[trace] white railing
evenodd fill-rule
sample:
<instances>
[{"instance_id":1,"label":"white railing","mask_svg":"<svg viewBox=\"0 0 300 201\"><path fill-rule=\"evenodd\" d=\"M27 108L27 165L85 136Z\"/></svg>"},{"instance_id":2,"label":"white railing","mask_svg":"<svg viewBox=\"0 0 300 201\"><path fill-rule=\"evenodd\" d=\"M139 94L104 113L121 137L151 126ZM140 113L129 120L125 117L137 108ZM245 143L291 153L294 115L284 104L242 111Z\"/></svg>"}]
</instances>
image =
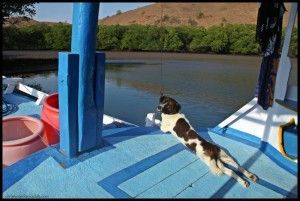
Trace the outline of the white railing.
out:
<instances>
[{"instance_id":1,"label":"white railing","mask_svg":"<svg viewBox=\"0 0 300 201\"><path fill-rule=\"evenodd\" d=\"M37 90L33 88L28 86L21 83L19 83L16 88L21 91L26 93L32 96L37 98L37 100L35 102L36 105L40 105L41 104L43 99L47 96L49 95L45 93Z\"/></svg>"},{"instance_id":2,"label":"white railing","mask_svg":"<svg viewBox=\"0 0 300 201\"><path fill-rule=\"evenodd\" d=\"M4 92L4 94L14 93L12 92L16 89L17 89L27 94L36 98L38 99L35 102L36 105L40 105L41 104L44 97L48 96L49 95L45 93L37 90L33 88L28 86L21 83L22 79L23 78L12 77L14 78L8 78L4 76L2 76L2 84L7 86Z\"/></svg>"}]
</instances>

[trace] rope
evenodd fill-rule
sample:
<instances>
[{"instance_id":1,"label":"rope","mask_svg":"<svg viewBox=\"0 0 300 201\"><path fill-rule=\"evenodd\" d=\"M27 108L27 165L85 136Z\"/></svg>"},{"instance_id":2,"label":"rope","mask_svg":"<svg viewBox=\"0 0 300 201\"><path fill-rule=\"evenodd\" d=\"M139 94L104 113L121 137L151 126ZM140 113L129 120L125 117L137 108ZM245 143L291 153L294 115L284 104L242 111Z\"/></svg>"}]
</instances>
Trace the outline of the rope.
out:
<instances>
[{"instance_id":1,"label":"rope","mask_svg":"<svg viewBox=\"0 0 300 201\"><path fill-rule=\"evenodd\" d=\"M160 50L160 97L164 96L163 95L163 66L162 62L163 64L163 56L164 38L162 37L163 35L163 23L162 25L163 17L163 3L159 4L161 5L160 24L160 29L161 33L160 34L161 43ZM157 118L155 118L158 114L158 112L156 108L155 108L153 113L151 114L154 114L153 119L152 118L154 125L155 123L155 119Z\"/></svg>"},{"instance_id":2,"label":"rope","mask_svg":"<svg viewBox=\"0 0 300 201\"><path fill-rule=\"evenodd\" d=\"M6 116L13 113L17 111L17 105L12 103L10 103L4 100L4 96L3 98L2 107L2 117L5 116Z\"/></svg>"},{"instance_id":3,"label":"rope","mask_svg":"<svg viewBox=\"0 0 300 201\"><path fill-rule=\"evenodd\" d=\"M9 107L6 101L4 100L3 99L2 110L2 116L6 116L9 112Z\"/></svg>"},{"instance_id":4,"label":"rope","mask_svg":"<svg viewBox=\"0 0 300 201\"><path fill-rule=\"evenodd\" d=\"M160 62L160 96L164 95L163 94L163 70L162 63L163 61L162 62L163 58L162 60L163 54L162 56L163 52L163 45L164 47L163 41L165 40L162 40L161 43L161 47ZM161 3L161 17L160 22L161 36L159 36L163 39L162 37L163 33L162 35L163 31L162 21L163 15L163 3Z\"/></svg>"}]
</instances>

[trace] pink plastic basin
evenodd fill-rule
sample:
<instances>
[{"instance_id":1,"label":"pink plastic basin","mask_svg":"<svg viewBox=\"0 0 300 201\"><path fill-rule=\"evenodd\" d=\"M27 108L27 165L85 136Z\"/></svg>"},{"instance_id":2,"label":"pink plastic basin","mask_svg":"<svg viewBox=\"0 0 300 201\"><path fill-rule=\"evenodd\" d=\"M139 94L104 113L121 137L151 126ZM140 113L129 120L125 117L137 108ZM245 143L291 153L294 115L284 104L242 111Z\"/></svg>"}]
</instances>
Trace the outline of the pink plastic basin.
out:
<instances>
[{"instance_id":1,"label":"pink plastic basin","mask_svg":"<svg viewBox=\"0 0 300 201\"><path fill-rule=\"evenodd\" d=\"M3 149L3 166L5 167L10 165L41 149L46 147L42 140L40 136L42 135L44 128L43 123L38 119L32 117L26 116L17 116L13 117L5 118L2 121L2 125L3 139L2 143Z\"/></svg>"}]
</instances>

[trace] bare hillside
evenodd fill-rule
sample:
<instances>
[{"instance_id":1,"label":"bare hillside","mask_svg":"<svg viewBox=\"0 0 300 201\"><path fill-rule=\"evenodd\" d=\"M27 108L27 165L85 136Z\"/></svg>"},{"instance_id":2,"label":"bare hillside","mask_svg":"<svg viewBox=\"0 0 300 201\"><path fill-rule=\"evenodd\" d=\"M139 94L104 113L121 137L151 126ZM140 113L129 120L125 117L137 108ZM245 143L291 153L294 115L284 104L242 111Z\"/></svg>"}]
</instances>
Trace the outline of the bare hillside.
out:
<instances>
[{"instance_id":1,"label":"bare hillside","mask_svg":"<svg viewBox=\"0 0 300 201\"><path fill-rule=\"evenodd\" d=\"M208 26L218 25L222 23L239 24L257 24L257 15L259 4L255 2L251 3L221 3L217 2L211 3L204 2L202 3L156 3L143 7L108 17L99 20L97 24L112 25L126 25L135 24L148 25L179 26L188 25L210 27ZM11 17L3 26L7 26L14 25L18 27L22 27L37 24L44 24L51 25L58 24L55 22L41 22L25 17ZM288 11L285 13L283 23L285 27L287 24L291 3L284 3ZM296 22L295 26L297 26L297 17ZM68 24L67 22L62 24Z\"/></svg>"},{"instance_id":2,"label":"bare hillside","mask_svg":"<svg viewBox=\"0 0 300 201\"><path fill-rule=\"evenodd\" d=\"M148 25L160 25L162 20L162 25L167 26L173 26L188 25L208 27L214 25L218 25L222 23L241 24L256 24L257 20L257 14L260 3L250 3L210 3L204 2L202 3L157 3L140 8L129 11L99 20L99 24L112 25L118 24L123 25L137 24ZM284 24L286 26L289 12L286 12L284 19ZM290 10L290 3L284 3L288 11Z\"/></svg>"}]
</instances>

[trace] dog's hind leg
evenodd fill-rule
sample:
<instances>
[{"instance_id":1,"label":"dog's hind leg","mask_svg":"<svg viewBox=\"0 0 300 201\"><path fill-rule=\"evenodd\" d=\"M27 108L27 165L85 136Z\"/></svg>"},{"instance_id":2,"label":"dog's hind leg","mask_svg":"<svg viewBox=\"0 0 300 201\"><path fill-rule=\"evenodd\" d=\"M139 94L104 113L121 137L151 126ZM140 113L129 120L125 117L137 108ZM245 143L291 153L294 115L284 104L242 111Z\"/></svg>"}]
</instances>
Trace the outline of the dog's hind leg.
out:
<instances>
[{"instance_id":1,"label":"dog's hind leg","mask_svg":"<svg viewBox=\"0 0 300 201\"><path fill-rule=\"evenodd\" d=\"M248 171L241 166L236 162L233 159L233 158L228 155L222 150L220 154L220 160L225 163L231 165L237 169L242 173L248 178L252 180L254 182L256 182L258 179L258 177L254 174Z\"/></svg>"},{"instance_id":2,"label":"dog's hind leg","mask_svg":"<svg viewBox=\"0 0 300 201\"><path fill-rule=\"evenodd\" d=\"M223 173L223 172L217 165L217 163L215 159L211 159L209 162L209 164L208 164L210 169L212 173L218 176L222 175Z\"/></svg>"},{"instance_id":3,"label":"dog's hind leg","mask_svg":"<svg viewBox=\"0 0 300 201\"><path fill-rule=\"evenodd\" d=\"M242 186L246 188L249 187L249 182L245 180L240 177L233 171L225 167L221 161L219 160L217 160L217 164L220 169L227 175L232 177L238 181Z\"/></svg>"}]
</instances>

